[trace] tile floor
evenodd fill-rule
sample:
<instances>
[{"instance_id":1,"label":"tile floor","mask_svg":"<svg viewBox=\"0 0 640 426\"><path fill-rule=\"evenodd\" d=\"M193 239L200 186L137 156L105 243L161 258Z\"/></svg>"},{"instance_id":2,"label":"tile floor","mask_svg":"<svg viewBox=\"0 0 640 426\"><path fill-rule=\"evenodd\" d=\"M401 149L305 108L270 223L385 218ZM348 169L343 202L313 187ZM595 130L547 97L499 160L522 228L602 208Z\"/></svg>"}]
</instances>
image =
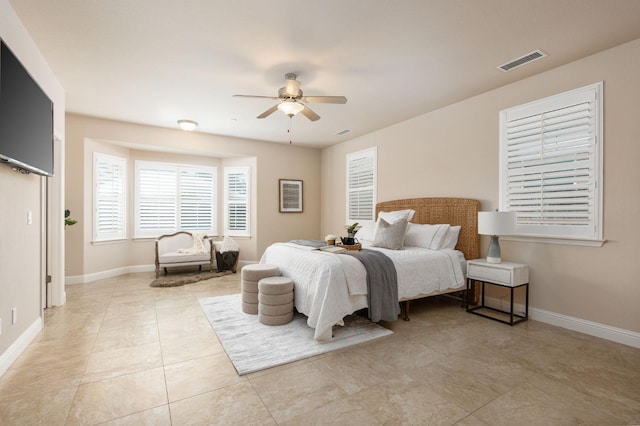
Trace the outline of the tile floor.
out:
<instances>
[{"instance_id":1,"label":"tile floor","mask_svg":"<svg viewBox=\"0 0 640 426\"><path fill-rule=\"evenodd\" d=\"M215 424L294 425L307 424L350 425L402 424L427 425L563 425L586 424L601 425L640 424L640 350L532 321L511 327L463 312L454 301L436 297L412 305L412 320L384 324L396 333L375 341L242 377L237 375L200 308L196 298L239 292L239 274L175 288L149 288L152 273L138 273L67 288L67 305L45 311L45 328L0 380L0 425L182 425Z\"/></svg>"}]
</instances>

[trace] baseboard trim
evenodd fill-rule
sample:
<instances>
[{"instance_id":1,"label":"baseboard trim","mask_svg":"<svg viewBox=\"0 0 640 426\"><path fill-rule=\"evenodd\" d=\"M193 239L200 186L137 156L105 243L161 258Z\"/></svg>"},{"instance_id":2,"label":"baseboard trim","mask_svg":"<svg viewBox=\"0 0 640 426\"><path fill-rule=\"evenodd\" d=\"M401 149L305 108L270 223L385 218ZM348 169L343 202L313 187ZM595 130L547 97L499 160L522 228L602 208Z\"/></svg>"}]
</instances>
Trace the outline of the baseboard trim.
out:
<instances>
[{"instance_id":1,"label":"baseboard trim","mask_svg":"<svg viewBox=\"0 0 640 426\"><path fill-rule=\"evenodd\" d=\"M83 275L69 276L65 277L65 285L71 285L88 283L102 279L110 278L131 273L155 271L155 265L151 264L152 265L138 265L120 268L104 271Z\"/></svg>"},{"instance_id":2,"label":"baseboard trim","mask_svg":"<svg viewBox=\"0 0 640 426\"><path fill-rule=\"evenodd\" d=\"M563 328L612 341L640 349L640 333L570 316L569 316L529 306L529 318L538 321ZM486 297L484 305L505 310L504 304L506 301L508 310L508 299L503 299ZM525 306L521 304L514 304L514 312L520 314L524 314Z\"/></svg>"},{"instance_id":3,"label":"baseboard trim","mask_svg":"<svg viewBox=\"0 0 640 426\"><path fill-rule=\"evenodd\" d=\"M536 308L530 308L530 318L538 321L557 326L623 344L637 348L640 348L640 333L607 325L565 315Z\"/></svg>"},{"instance_id":4,"label":"baseboard trim","mask_svg":"<svg viewBox=\"0 0 640 426\"><path fill-rule=\"evenodd\" d=\"M65 285L69 285L84 284L102 279L111 278L131 273L147 272L151 272L155 271L155 265L152 264L148 265L138 265L120 268L83 275L69 276L65 277ZM238 271L244 266L257 263L254 261L238 261Z\"/></svg>"},{"instance_id":5,"label":"baseboard trim","mask_svg":"<svg viewBox=\"0 0 640 426\"><path fill-rule=\"evenodd\" d=\"M38 317L13 343L4 353L0 354L0 376L1 378L4 374L15 361L25 350L42 329L42 318Z\"/></svg>"}]
</instances>

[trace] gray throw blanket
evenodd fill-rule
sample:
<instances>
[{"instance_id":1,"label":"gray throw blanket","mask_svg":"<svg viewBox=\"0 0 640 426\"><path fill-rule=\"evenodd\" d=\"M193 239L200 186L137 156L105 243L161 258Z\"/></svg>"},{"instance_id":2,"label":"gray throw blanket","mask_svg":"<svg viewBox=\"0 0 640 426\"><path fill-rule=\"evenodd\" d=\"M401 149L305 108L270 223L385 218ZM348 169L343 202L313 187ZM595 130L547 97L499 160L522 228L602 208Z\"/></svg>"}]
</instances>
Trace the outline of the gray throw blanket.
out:
<instances>
[{"instance_id":1,"label":"gray throw blanket","mask_svg":"<svg viewBox=\"0 0 640 426\"><path fill-rule=\"evenodd\" d=\"M315 240L291 240L290 243L292 243L305 246L314 247L321 247L326 246L326 242L325 241Z\"/></svg>"},{"instance_id":2,"label":"gray throw blanket","mask_svg":"<svg viewBox=\"0 0 640 426\"><path fill-rule=\"evenodd\" d=\"M388 321L396 321L401 311L398 300L398 296L397 273L392 260L384 254L378 251L363 249L360 251L350 251L343 253L356 257L365 267L367 274L367 296L369 308L369 317L373 322L377 322L381 320Z\"/></svg>"}]
</instances>

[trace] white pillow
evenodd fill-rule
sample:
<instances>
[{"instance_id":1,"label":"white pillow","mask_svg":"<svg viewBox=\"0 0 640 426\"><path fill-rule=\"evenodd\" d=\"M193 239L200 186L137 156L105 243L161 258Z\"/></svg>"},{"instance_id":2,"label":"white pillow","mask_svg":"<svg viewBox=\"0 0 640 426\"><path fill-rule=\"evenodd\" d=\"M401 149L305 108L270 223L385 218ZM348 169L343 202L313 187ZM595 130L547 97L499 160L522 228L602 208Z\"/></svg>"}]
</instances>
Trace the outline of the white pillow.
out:
<instances>
[{"instance_id":1,"label":"white pillow","mask_svg":"<svg viewBox=\"0 0 640 426\"><path fill-rule=\"evenodd\" d=\"M445 236L450 225L444 224L433 225L429 224L421 224L409 223L404 243L407 246L419 247L428 249L437 250L441 248Z\"/></svg>"},{"instance_id":2,"label":"white pillow","mask_svg":"<svg viewBox=\"0 0 640 426\"><path fill-rule=\"evenodd\" d=\"M388 223L392 224L399 220L406 219L408 222L412 219L416 211L412 209L405 209L407 210L402 210L387 212L382 211L378 213L378 218L382 218Z\"/></svg>"},{"instance_id":3,"label":"white pillow","mask_svg":"<svg viewBox=\"0 0 640 426\"><path fill-rule=\"evenodd\" d=\"M459 236L461 226L450 226L447 231L441 245L441 249L450 249L454 250L456 246Z\"/></svg>"},{"instance_id":4,"label":"white pillow","mask_svg":"<svg viewBox=\"0 0 640 426\"><path fill-rule=\"evenodd\" d=\"M356 232L355 237L360 241L358 242L370 243L374 240L374 236L376 227L376 223L372 221L363 223L361 228Z\"/></svg>"},{"instance_id":5,"label":"white pillow","mask_svg":"<svg viewBox=\"0 0 640 426\"><path fill-rule=\"evenodd\" d=\"M395 250L402 249L408 223L406 219L402 218L398 219L394 223L390 223L382 217L379 217L376 223L375 233L372 246L386 248Z\"/></svg>"}]
</instances>

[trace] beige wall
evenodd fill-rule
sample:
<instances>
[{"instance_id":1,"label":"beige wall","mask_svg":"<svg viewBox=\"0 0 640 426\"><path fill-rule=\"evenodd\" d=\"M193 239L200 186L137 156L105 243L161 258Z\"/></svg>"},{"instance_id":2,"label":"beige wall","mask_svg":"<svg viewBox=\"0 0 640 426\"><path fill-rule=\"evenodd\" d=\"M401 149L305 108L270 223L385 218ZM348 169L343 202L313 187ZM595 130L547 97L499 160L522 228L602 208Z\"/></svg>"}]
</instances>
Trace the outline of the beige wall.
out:
<instances>
[{"instance_id":1,"label":"beige wall","mask_svg":"<svg viewBox=\"0 0 640 426\"><path fill-rule=\"evenodd\" d=\"M498 208L498 147L498 114L500 110L604 80L604 236L608 241L602 248L509 241L502 241L502 252L505 259L529 264L531 269L531 306L538 309L591 321L640 333L640 263L636 258L640 250L640 144L638 138L640 127L638 101L640 93L640 39L559 68L498 89L324 150L322 154L322 232L341 232L345 223L345 157L347 153L372 146L378 146L378 201L412 197L435 196L466 197L480 199L483 211ZM483 251L488 242L483 239Z\"/></svg>"},{"instance_id":2,"label":"beige wall","mask_svg":"<svg viewBox=\"0 0 640 426\"><path fill-rule=\"evenodd\" d=\"M2 333L0 337L0 360L11 358L11 354L4 356L6 352L30 327L38 322L41 316L41 292L45 271L44 263L45 255L44 212L46 207L42 196L46 179L33 174L25 175L12 171L11 167L0 163L0 317L2 321ZM7 0L0 0L0 36L7 44L54 103L54 127L57 135L63 139L65 133L64 124L64 91L26 31ZM11 325L11 311L14 307L18 310L18 323ZM27 225L27 214L32 211L32 225ZM0 376L5 366L0 361Z\"/></svg>"},{"instance_id":3,"label":"beige wall","mask_svg":"<svg viewBox=\"0 0 640 426\"><path fill-rule=\"evenodd\" d=\"M320 238L320 150L226 137L139 125L72 114L67 114L67 147L66 152L67 170L66 202L79 224L67 229L66 276L85 276L102 272L153 264L153 240L133 240L133 187L129 186L128 211L128 239L123 242L92 244L92 158L95 151L127 157L129 177L133 177L134 159L205 164L219 167L218 179L222 183L224 166L250 165L252 169L252 211L251 222L252 234L251 238L233 237L241 246L241 261L258 261L265 248L273 242L299 238ZM281 214L278 210L278 178L300 179L304 181L304 212L300 214ZM223 232L223 217L221 212L218 218L219 233ZM222 207L222 191L217 204Z\"/></svg>"}]
</instances>

